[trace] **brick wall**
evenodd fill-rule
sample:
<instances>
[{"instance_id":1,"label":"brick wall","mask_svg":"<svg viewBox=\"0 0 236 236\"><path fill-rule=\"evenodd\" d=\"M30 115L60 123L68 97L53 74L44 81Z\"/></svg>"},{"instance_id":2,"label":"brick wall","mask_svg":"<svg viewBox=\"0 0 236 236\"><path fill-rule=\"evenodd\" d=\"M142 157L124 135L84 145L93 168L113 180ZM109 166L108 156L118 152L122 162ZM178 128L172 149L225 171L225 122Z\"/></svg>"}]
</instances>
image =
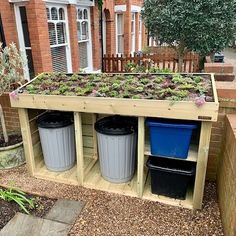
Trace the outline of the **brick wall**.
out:
<instances>
[{"instance_id":1,"label":"brick wall","mask_svg":"<svg viewBox=\"0 0 236 236\"><path fill-rule=\"evenodd\" d=\"M219 99L219 103L220 105L218 118L217 122L213 123L211 138L208 161L207 172L207 178L210 179L216 179L218 164L220 160L222 157L222 148L224 144L224 138L223 134L226 126L226 115L229 114L236 114L236 89L232 89L235 87L235 83L231 82L218 82L216 83L217 87L217 91Z\"/></svg>"},{"instance_id":2,"label":"brick wall","mask_svg":"<svg viewBox=\"0 0 236 236\"><path fill-rule=\"evenodd\" d=\"M0 7L0 11L2 19L2 23L3 25L6 42L8 44L14 42L17 44L18 44L18 42L15 17L13 4L9 4L8 0L1 0Z\"/></svg>"},{"instance_id":3,"label":"brick wall","mask_svg":"<svg viewBox=\"0 0 236 236\"><path fill-rule=\"evenodd\" d=\"M70 36L71 57L72 59L72 70L75 71L79 71L79 58L78 54L79 48L78 43L77 28L77 24L75 23L77 19L76 15L77 11L77 10L75 5L68 5L68 9L67 7L68 13L68 20Z\"/></svg>"},{"instance_id":4,"label":"brick wall","mask_svg":"<svg viewBox=\"0 0 236 236\"><path fill-rule=\"evenodd\" d=\"M106 44L107 54L116 54L116 22L114 9L115 5L126 5L126 12L123 12L124 16L124 53L128 55L131 51L131 5L140 6L141 8L143 4L143 0L105 0L103 6L103 11L105 12L106 18L106 33L107 31ZM139 38L138 34L139 30L138 23L140 15L140 13L136 13L135 22L136 27L135 28L135 49L138 50L138 40ZM142 32L142 48L146 46L147 44L145 27L143 25Z\"/></svg>"},{"instance_id":5,"label":"brick wall","mask_svg":"<svg viewBox=\"0 0 236 236\"><path fill-rule=\"evenodd\" d=\"M101 68L101 53L100 36L100 31L99 26L100 28L99 22L100 16L100 12L97 5L97 1L95 1L96 5L94 5L96 6L91 8L91 24L92 42L93 60L93 64L94 70L97 70Z\"/></svg>"},{"instance_id":6,"label":"brick wall","mask_svg":"<svg viewBox=\"0 0 236 236\"><path fill-rule=\"evenodd\" d=\"M236 127L236 115L227 115L225 124L224 137L225 141L223 146L221 159L220 159L218 172L217 177L217 188L219 204L221 215L222 222L225 235L230 236L235 236L236 234L236 186Z\"/></svg>"},{"instance_id":7,"label":"brick wall","mask_svg":"<svg viewBox=\"0 0 236 236\"><path fill-rule=\"evenodd\" d=\"M11 108L10 103L9 95L8 94L4 94L0 96L0 103L2 106L4 114L6 126L8 132L19 131L20 131L20 126L18 113L17 109L13 108ZM1 125L0 123L0 127L1 129Z\"/></svg>"},{"instance_id":8,"label":"brick wall","mask_svg":"<svg viewBox=\"0 0 236 236\"><path fill-rule=\"evenodd\" d=\"M204 64L204 71L207 73L215 73L215 80L218 81L232 81L235 79L235 75L233 73L233 65L229 63L212 63L210 57L206 57L207 63Z\"/></svg>"}]
</instances>

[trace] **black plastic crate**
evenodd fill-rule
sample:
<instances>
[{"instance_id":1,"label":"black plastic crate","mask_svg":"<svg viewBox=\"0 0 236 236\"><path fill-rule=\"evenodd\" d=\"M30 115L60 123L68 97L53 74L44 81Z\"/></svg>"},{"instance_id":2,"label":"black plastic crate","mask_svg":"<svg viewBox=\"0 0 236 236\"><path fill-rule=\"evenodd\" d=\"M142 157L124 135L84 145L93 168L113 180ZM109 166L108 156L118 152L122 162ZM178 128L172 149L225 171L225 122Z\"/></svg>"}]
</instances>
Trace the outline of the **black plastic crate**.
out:
<instances>
[{"instance_id":1,"label":"black plastic crate","mask_svg":"<svg viewBox=\"0 0 236 236\"><path fill-rule=\"evenodd\" d=\"M150 156L147 162L147 166L149 169L151 176L151 192L154 194L166 196L173 198L180 199L185 199L186 194L188 187L194 180L196 169L196 163L192 162L185 161L165 158L158 157L154 156Z\"/></svg>"}]
</instances>

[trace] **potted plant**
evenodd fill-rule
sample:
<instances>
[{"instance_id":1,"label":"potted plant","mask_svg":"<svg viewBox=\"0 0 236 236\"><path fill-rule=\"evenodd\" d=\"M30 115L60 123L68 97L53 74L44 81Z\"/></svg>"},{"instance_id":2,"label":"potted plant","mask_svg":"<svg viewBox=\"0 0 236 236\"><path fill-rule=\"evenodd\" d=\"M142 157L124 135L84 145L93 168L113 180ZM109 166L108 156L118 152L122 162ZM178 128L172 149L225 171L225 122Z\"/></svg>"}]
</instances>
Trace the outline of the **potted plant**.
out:
<instances>
[{"instance_id":1,"label":"potted plant","mask_svg":"<svg viewBox=\"0 0 236 236\"><path fill-rule=\"evenodd\" d=\"M0 43L0 96L13 90L20 86L25 82L24 75L24 70L23 70L25 62L24 56L20 53L16 47L16 45L12 43L8 47L2 48L2 45ZM24 152L21 134L16 132L12 133L8 133L6 128L6 124L3 111L2 104L0 104L0 116L2 132L0 135L0 169L6 169L15 167L20 165L25 162Z\"/></svg>"}]
</instances>

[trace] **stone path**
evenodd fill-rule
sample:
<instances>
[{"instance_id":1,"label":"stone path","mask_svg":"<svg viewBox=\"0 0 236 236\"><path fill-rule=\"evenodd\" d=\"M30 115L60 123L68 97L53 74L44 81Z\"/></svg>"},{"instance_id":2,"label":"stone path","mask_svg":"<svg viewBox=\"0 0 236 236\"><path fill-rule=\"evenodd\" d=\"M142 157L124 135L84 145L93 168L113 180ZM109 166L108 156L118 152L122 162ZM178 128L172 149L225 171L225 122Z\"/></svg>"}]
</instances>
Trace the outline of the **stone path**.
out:
<instances>
[{"instance_id":1,"label":"stone path","mask_svg":"<svg viewBox=\"0 0 236 236\"><path fill-rule=\"evenodd\" d=\"M44 218L35 217L33 216L20 213L17 213L0 232L0 236L67 236L69 231L80 213L85 204L79 201L67 200L58 200L52 208Z\"/></svg>"}]
</instances>

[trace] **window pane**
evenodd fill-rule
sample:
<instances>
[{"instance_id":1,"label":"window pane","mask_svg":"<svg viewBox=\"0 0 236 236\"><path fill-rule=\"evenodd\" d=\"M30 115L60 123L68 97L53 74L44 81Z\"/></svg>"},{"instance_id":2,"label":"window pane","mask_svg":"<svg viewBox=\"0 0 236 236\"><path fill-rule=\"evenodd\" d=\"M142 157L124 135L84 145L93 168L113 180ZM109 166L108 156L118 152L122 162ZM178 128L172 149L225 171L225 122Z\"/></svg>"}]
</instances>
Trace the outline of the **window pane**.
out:
<instances>
[{"instance_id":1,"label":"window pane","mask_svg":"<svg viewBox=\"0 0 236 236\"><path fill-rule=\"evenodd\" d=\"M78 19L82 19L83 18L83 14L81 9L78 9Z\"/></svg>"},{"instance_id":2,"label":"window pane","mask_svg":"<svg viewBox=\"0 0 236 236\"><path fill-rule=\"evenodd\" d=\"M65 17L64 10L65 9L61 8L59 10L59 20L65 20Z\"/></svg>"},{"instance_id":3,"label":"window pane","mask_svg":"<svg viewBox=\"0 0 236 236\"><path fill-rule=\"evenodd\" d=\"M55 27L54 23L49 23L51 22L48 23L49 35L50 45L54 45L57 44L56 39L56 34Z\"/></svg>"},{"instance_id":4,"label":"window pane","mask_svg":"<svg viewBox=\"0 0 236 236\"><path fill-rule=\"evenodd\" d=\"M51 48L52 61L53 67L53 71L56 72L67 72L67 67L66 50L66 46L59 46L61 47L57 47Z\"/></svg>"},{"instance_id":5,"label":"window pane","mask_svg":"<svg viewBox=\"0 0 236 236\"><path fill-rule=\"evenodd\" d=\"M117 33L119 34L123 34L123 15L122 14L118 14L117 17Z\"/></svg>"},{"instance_id":6,"label":"window pane","mask_svg":"<svg viewBox=\"0 0 236 236\"><path fill-rule=\"evenodd\" d=\"M135 28L135 24L133 20L131 23L131 33L134 33Z\"/></svg>"},{"instance_id":7,"label":"window pane","mask_svg":"<svg viewBox=\"0 0 236 236\"><path fill-rule=\"evenodd\" d=\"M54 6L52 9L51 7L51 16L52 20L58 20L58 15L57 10Z\"/></svg>"},{"instance_id":8,"label":"window pane","mask_svg":"<svg viewBox=\"0 0 236 236\"><path fill-rule=\"evenodd\" d=\"M135 13L132 13L132 20L135 20Z\"/></svg>"},{"instance_id":9,"label":"window pane","mask_svg":"<svg viewBox=\"0 0 236 236\"><path fill-rule=\"evenodd\" d=\"M82 42L80 43L79 44L79 54L80 68L83 69L87 67L88 67L88 43L86 42Z\"/></svg>"},{"instance_id":10,"label":"window pane","mask_svg":"<svg viewBox=\"0 0 236 236\"><path fill-rule=\"evenodd\" d=\"M47 15L47 19L50 20L50 13L49 8L46 8Z\"/></svg>"},{"instance_id":11,"label":"window pane","mask_svg":"<svg viewBox=\"0 0 236 236\"><path fill-rule=\"evenodd\" d=\"M1 14L0 16L0 41L3 45L1 46L5 47L6 45L4 33L3 28L1 17Z\"/></svg>"},{"instance_id":12,"label":"window pane","mask_svg":"<svg viewBox=\"0 0 236 236\"><path fill-rule=\"evenodd\" d=\"M88 22L83 21L82 24L82 40L85 40L89 38L88 35Z\"/></svg>"},{"instance_id":13,"label":"window pane","mask_svg":"<svg viewBox=\"0 0 236 236\"><path fill-rule=\"evenodd\" d=\"M63 23L57 23L57 32L58 44L62 44L65 43L65 24Z\"/></svg>"},{"instance_id":14,"label":"window pane","mask_svg":"<svg viewBox=\"0 0 236 236\"><path fill-rule=\"evenodd\" d=\"M84 19L88 19L88 13L87 9L84 9Z\"/></svg>"},{"instance_id":15,"label":"window pane","mask_svg":"<svg viewBox=\"0 0 236 236\"><path fill-rule=\"evenodd\" d=\"M31 49L26 49L26 53L28 65L30 79L33 79L35 75L33 63L33 60L32 53Z\"/></svg>"},{"instance_id":16,"label":"window pane","mask_svg":"<svg viewBox=\"0 0 236 236\"><path fill-rule=\"evenodd\" d=\"M123 53L123 36L118 36L118 53Z\"/></svg>"},{"instance_id":17,"label":"window pane","mask_svg":"<svg viewBox=\"0 0 236 236\"><path fill-rule=\"evenodd\" d=\"M23 33L24 41L26 47L31 47L29 35L28 26L27 18L26 13L26 9L23 5L22 7L19 7L21 19Z\"/></svg>"},{"instance_id":18,"label":"window pane","mask_svg":"<svg viewBox=\"0 0 236 236\"><path fill-rule=\"evenodd\" d=\"M77 31L78 41L82 40L82 36L81 27L81 23L79 22L77 22Z\"/></svg>"}]
</instances>

